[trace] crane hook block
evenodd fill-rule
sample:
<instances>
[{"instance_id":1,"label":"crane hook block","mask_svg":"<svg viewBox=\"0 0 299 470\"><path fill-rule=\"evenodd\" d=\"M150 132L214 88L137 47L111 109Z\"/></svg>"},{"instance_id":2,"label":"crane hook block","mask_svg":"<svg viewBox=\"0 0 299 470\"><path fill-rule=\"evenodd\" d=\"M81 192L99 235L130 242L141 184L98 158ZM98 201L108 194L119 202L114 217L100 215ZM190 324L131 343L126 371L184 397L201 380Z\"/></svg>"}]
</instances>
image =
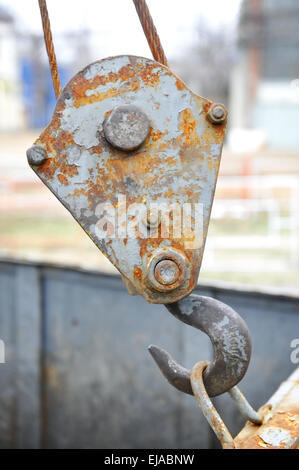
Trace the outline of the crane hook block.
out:
<instances>
[{"instance_id":1,"label":"crane hook block","mask_svg":"<svg viewBox=\"0 0 299 470\"><path fill-rule=\"evenodd\" d=\"M184 297L192 291L196 284L202 258L217 178L226 126L226 110L222 104L214 103L193 93L169 68L146 58L124 55L100 60L89 65L73 77L65 87L58 99L51 122L27 152L28 162L38 176L73 216L96 245L120 272L130 293L140 294L150 303L172 303Z\"/></svg>"}]
</instances>

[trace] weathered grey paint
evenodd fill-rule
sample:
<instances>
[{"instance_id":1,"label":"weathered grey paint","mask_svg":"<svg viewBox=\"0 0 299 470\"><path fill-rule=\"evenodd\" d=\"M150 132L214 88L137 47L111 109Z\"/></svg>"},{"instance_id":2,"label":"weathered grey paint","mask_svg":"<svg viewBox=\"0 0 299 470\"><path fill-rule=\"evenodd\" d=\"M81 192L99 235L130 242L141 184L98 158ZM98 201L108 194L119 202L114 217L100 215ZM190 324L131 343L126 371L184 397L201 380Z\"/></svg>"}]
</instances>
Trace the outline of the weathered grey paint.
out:
<instances>
[{"instance_id":1,"label":"weathered grey paint","mask_svg":"<svg viewBox=\"0 0 299 470\"><path fill-rule=\"evenodd\" d=\"M147 352L146 348L151 342L163 346L182 364L190 369L198 360L210 359L212 353L208 338L195 329L183 324L172 317L163 305L149 305L140 297L129 297L119 277L65 268L1 261L0 266L0 338L6 342L6 364L0 364L0 447L97 448L208 448L218 445L194 399L173 389L165 380ZM240 386L253 406L260 407L295 368L290 359L290 341L299 334L298 298L242 292L215 287L200 287L198 293L212 296L228 304L243 316L251 331L253 339L253 356L248 372ZM236 434L244 423L230 397L226 395L215 400L216 406L232 434Z\"/></svg>"}]
</instances>

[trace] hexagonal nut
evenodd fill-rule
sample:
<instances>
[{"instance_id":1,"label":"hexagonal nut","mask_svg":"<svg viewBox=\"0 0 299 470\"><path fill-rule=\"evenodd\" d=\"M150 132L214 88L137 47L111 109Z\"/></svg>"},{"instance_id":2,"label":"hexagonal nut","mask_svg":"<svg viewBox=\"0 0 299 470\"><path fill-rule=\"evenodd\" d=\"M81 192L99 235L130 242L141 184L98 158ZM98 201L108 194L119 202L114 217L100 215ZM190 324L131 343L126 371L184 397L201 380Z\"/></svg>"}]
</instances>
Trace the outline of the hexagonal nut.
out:
<instances>
[{"instance_id":1,"label":"hexagonal nut","mask_svg":"<svg viewBox=\"0 0 299 470\"><path fill-rule=\"evenodd\" d=\"M189 284L191 272L190 271L190 264L184 254L177 250L169 247L156 249L147 265L147 270L145 279L148 287L153 290L165 293L182 287Z\"/></svg>"},{"instance_id":2,"label":"hexagonal nut","mask_svg":"<svg viewBox=\"0 0 299 470\"><path fill-rule=\"evenodd\" d=\"M213 103L210 107L207 114L207 117L212 124L223 124L227 119L227 111L224 105L220 103Z\"/></svg>"}]
</instances>

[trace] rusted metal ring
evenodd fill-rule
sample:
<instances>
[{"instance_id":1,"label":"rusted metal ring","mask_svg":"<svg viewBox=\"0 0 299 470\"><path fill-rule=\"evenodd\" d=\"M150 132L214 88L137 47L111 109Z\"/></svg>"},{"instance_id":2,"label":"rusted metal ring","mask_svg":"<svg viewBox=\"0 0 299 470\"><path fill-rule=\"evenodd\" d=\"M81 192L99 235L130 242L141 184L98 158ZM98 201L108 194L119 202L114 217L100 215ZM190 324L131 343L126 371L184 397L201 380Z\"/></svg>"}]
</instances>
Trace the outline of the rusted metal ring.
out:
<instances>
[{"instance_id":1,"label":"rusted metal ring","mask_svg":"<svg viewBox=\"0 0 299 470\"><path fill-rule=\"evenodd\" d=\"M218 413L210 399L208 394L205 388L203 380L203 374L209 363L206 361L201 361L196 364L192 369L190 374L190 378L192 390L195 397L205 417L219 440L221 444L223 449L234 449L235 446L233 438L222 419Z\"/></svg>"}]
</instances>

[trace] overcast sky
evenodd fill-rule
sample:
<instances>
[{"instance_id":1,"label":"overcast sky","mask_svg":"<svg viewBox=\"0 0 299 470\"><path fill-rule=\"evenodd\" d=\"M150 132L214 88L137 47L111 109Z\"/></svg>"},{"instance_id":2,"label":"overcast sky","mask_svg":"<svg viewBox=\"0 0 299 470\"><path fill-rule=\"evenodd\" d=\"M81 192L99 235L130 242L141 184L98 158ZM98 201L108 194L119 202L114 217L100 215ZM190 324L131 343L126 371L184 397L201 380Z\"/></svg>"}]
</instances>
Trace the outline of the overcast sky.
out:
<instances>
[{"instance_id":1,"label":"overcast sky","mask_svg":"<svg viewBox=\"0 0 299 470\"><path fill-rule=\"evenodd\" d=\"M86 28L92 32L93 60L112 55L125 54L131 54L145 56L151 56L138 19L132 0L47 0L48 7L54 39L58 37L59 33L71 32ZM147 0L148 4L167 56L174 57L181 54L194 40L195 34L194 30L197 22L200 17L213 24L218 25L224 23L235 22L241 0ZM41 25L39 13L38 0L0 0L0 6L5 6L16 15L18 28L25 32L41 32Z\"/></svg>"}]
</instances>

